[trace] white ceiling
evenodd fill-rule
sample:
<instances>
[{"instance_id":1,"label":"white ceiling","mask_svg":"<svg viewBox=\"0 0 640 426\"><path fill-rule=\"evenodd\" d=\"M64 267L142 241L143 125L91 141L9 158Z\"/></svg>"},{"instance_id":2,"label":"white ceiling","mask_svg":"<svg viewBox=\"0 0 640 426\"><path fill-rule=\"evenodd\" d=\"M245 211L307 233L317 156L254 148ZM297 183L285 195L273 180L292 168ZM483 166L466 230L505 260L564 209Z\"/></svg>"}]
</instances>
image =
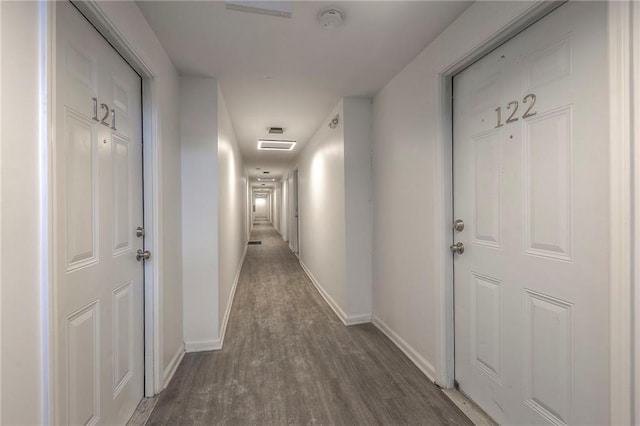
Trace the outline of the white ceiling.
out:
<instances>
[{"instance_id":1,"label":"white ceiling","mask_svg":"<svg viewBox=\"0 0 640 426\"><path fill-rule=\"evenodd\" d=\"M222 89L245 163L251 177L265 176L261 172L266 169L271 177L279 177L285 172L306 143L342 96L373 96L447 26L472 3L467 1L350 1L328 2L294 1L292 19L228 10L222 1L139 1L138 5L168 53L181 75L217 77ZM283 139L295 139L298 143L292 152L257 151L257 139L269 136L266 129L271 126L285 127ZM337 6L345 12L345 23L338 29L323 28L318 21L319 12L329 6Z\"/></svg>"}]
</instances>

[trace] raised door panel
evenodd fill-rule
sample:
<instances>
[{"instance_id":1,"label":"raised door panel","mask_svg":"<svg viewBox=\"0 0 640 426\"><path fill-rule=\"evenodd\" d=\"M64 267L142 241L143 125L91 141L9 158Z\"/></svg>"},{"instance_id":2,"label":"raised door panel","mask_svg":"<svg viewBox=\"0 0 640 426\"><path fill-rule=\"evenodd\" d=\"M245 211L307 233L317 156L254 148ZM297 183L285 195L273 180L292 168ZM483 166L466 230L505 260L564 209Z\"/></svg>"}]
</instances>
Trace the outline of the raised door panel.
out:
<instances>
[{"instance_id":1,"label":"raised door panel","mask_svg":"<svg viewBox=\"0 0 640 426\"><path fill-rule=\"evenodd\" d=\"M67 44L64 49L65 69L69 81L74 82L93 92L96 92L96 62L92 55L87 54L77 47L70 44Z\"/></svg>"},{"instance_id":2,"label":"raised door panel","mask_svg":"<svg viewBox=\"0 0 640 426\"><path fill-rule=\"evenodd\" d=\"M543 417L554 424L568 424L572 423L573 397L572 381L573 377L572 307L570 303L542 294L527 290L525 294L524 326L525 346L524 352L525 380L525 403Z\"/></svg>"},{"instance_id":3,"label":"raised door panel","mask_svg":"<svg viewBox=\"0 0 640 426\"><path fill-rule=\"evenodd\" d=\"M66 398L68 405L68 424L77 424L90 425L96 424L100 418L100 361L99 338L100 334L99 313L99 301L96 301L69 316L66 321L67 345L66 351L68 359L67 375L68 391Z\"/></svg>"},{"instance_id":4,"label":"raised door panel","mask_svg":"<svg viewBox=\"0 0 640 426\"><path fill-rule=\"evenodd\" d=\"M471 354L472 364L500 384L502 373L502 333L501 329L502 311L501 282L494 278L473 272L471 279Z\"/></svg>"},{"instance_id":5,"label":"raised door panel","mask_svg":"<svg viewBox=\"0 0 640 426\"><path fill-rule=\"evenodd\" d=\"M65 164L64 171L66 176L65 183L66 202L64 206L66 213L66 234L67 272L98 262L98 237L96 197L97 185L96 135L93 123L88 119L68 108L65 112Z\"/></svg>"},{"instance_id":6,"label":"raised door panel","mask_svg":"<svg viewBox=\"0 0 640 426\"><path fill-rule=\"evenodd\" d=\"M113 336L112 340L113 346L113 382L114 386L113 393L114 400L133 376L133 306L132 283L129 282L124 285L116 289L113 293Z\"/></svg>"},{"instance_id":7,"label":"raised door panel","mask_svg":"<svg viewBox=\"0 0 640 426\"><path fill-rule=\"evenodd\" d=\"M525 228L525 252L529 254L571 261L573 240L572 233L572 106L568 106L535 116L524 123L524 168Z\"/></svg>"},{"instance_id":8,"label":"raised door panel","mask_svg":"<svg viewBox=\"0 0 640 426\"><path fill-rule=\"evenodd\" d=\"M474 168L475 172L474 178L475 186L474 243L495 248L501 247L501 178L502 172L500 138L500 134L493 130L488 133L474 138L473 143L475 154Z\"/></svg>"},{"instance_id":9,"label":"raised door panel","mask_svg":"<svg viewBox=\"0 0 640 426\"><path fill-rule=\"evenodd\" d=\"M112 97L114 106L117 108L117 112L126 116L128 116L129 111L130 97L129 93L130 89L127 84L122 81L116 77L113 77L112 82Z\"/></svg>"},{"instance_id":10,"label":"raised door panel","mask_svg":"<svg viewBox=\"0 0 640 426\"><path fill-rule=\"evenodd\" d=\"M536 50L525 59L525 87L531 91L567 77L572 74L572 52L571 33L567 33L558 40L551 43Z\"/></svg>"},{"instance_id":11,"label":"raised door panel","mask_svg":"<svg viewBox=\"0 0 640 426\"><path fill-rule=\"evenodd\" d=\"M119 255L125 253L131 252L132 229L131 216L130 171L131 167L130 150L130 139L120 135L113 134L112 137L112 196L113 218L113 255Z\"/></svg>"}]
</instances>

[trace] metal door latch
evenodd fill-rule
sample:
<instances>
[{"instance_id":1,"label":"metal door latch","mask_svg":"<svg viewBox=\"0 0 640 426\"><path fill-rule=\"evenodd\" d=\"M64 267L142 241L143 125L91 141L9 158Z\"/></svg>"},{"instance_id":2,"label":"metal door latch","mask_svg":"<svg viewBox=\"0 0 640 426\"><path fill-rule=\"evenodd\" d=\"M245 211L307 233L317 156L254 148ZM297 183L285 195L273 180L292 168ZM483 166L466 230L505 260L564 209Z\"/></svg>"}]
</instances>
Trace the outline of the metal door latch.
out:
<instances>
[{"instance_id":1,"label":"metal door latch","mask_svg":"<svg viewBox=\"0 0 640 426\"><path fill-rule=\"evenodd\" d=\"M462 242L459 242L455 243L450 246L450 250L452 254L460 254L460 255L464 253L464 245Z\"/></svg>"},{"instance_id":2,"label":"metal door latch","mask_svg":"<svg viewBox=\"0 0 640 426\"><path fill-rule=\"evenodd\" d=\"M145 231L143 227L139 226L136 229L136 236L139 238L141 238L145 236Z\"/></svg>"},{"instance_id":3,"label":"metal door latch","mask_svg":"<svg viewBox=\"0 0 640 426\"><path fill-rule=\"evenodd\" d=\"M147 250L138 249L137 252L136 256L136 260L139 262L143 260L149 260L151 256L151 253Z\"/></svg>"}]
</instances>

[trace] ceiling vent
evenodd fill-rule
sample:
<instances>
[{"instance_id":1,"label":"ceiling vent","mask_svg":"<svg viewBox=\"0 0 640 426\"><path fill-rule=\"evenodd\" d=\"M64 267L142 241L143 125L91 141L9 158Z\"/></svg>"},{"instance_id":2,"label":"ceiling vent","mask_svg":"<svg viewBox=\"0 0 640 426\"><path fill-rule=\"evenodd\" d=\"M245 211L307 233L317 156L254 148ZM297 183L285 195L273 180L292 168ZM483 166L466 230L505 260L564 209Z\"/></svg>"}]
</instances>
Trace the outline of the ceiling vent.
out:
<instances>
[{"instance_id":1,"label":"ceiling vent","mask_svg":"<svg viewBox=\"0 0 640 426\"><path fill-rule=\"evenodd\" d=\"M291 151L295 147L296 143L295 141L280 140L273 140L259 139L258 142L257 149L260 150L286 151Z\"/></svg>"},{"instance_id":2,"label":"ceiling vent","mask_svg":"<svg viewBox=\"0 0 640 426\"><path fill-rule=\"evenodd\" d=\"M270 135L271 134L282 134L284 133L284 129L281 127L270 127L268 131Z\"/></svg>"}]
</instances>

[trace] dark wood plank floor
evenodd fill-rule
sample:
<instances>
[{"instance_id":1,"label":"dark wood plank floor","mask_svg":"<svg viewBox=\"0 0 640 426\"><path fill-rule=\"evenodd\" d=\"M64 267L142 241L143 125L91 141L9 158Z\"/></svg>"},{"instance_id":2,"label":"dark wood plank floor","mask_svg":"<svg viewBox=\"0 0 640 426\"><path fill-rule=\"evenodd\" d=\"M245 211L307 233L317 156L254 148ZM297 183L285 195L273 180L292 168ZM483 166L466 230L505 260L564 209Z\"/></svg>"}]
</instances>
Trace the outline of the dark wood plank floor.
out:
<instances>
[{"instance_id":1,"label":"dark wood plank floor","mask_svg":"<svg viewBox=\"0 0 640 426\"><path fill-rule=\"evenodd\" d=\"M231 312L223 349L219 351L187 354L169 386L161 395L147 423L172 425L193 424L275 425L288 424L383 425L410 424L471 424L467 417L443 395L439 388L430 382L393 343L371 324L345 327L326 304L302 270L296 258L270 225L255 225L251 240L262 240L262 245L249 245Z\"/></svg>"}]
</instances>

